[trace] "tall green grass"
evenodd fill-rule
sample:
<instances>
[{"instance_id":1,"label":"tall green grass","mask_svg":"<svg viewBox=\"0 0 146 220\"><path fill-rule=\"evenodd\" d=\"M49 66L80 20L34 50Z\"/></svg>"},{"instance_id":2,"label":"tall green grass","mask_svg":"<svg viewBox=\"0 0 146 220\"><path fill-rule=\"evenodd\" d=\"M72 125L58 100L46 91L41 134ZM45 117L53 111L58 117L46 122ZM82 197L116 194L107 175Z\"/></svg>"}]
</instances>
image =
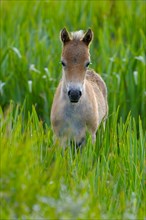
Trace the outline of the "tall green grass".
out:
<instances>
[{"instance_id":1,"label":"tall green grass","mask_svg":"<svg viewBox=\"0 0 146 220\"><path fill-rule=\"evenodd\" d=\"M118 124L117 120L118 116L118 111L113 114L112 119L113 124L111 128L108 119L105 131L100 128L95 146L92 145L90 135L86 145L81 152L76 152L69 148L63 151L59 144L53 145L52 132L49 127L44 128L38 117L34 107L26 124L23 123L22 112L17 109L14 114L12 104L9 110L4 116L1 109L1 156L1 172L2 176L1 181L1 219L66 219L144 219L144 155L144 144L146 140L142 127L142 123L139 118L139 138L136 137L137 131L135 120L130 114L123 124L122 118Z\"/></svg>"},{"instance_id":2,"label":"tall green grass","mask_svg":"<svg viewBox=\"0 0 146 220\"><path fill-rule=\"evenodd\" d=\"M145 208L144 167L145 163L146 121L145 113L146 107L146 55L145 51L146 45L146 12L146 1L125 1L1 1L0 7L1 11L0 60L1 65L0 76L0 144L1 161L0 204L0 219L7 219L138 219L142 219L146 216ZM61 43L59 39L59 32L65 25L69 31L81 29L86 30L90 27L94 30L94 38L91 48L92 67L105 79L108 89L109 114L105 130L101 126L98 131L95 145L91 145L91 137L87 133L87 142L82 151L77 152L70 147L64 150L60 147L60 143L53 143L53 133L50 127L50 111L55 89L61 77L60 57L61 53Z\"/></svg>"}]
</instances>

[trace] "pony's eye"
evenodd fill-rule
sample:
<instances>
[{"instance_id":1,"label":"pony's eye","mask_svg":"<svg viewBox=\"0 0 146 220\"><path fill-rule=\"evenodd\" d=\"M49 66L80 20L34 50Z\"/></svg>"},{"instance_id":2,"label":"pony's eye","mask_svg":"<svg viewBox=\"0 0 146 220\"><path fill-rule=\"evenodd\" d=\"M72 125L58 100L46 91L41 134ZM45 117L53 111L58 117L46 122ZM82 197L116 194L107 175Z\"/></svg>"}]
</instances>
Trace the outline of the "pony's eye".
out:
<instances>
[{"instance_id":1,"label":"pony's eye","mask_svg":"<svg viewBox=\"0 0 146 220\"><path fill-rule=\"evenodd\" d=\"M87 62L85 65L86 69L90 64L90 62Z\"/></svg>"},{"instance_id":2,"label":"pony's eye","mask_svg":"<svg viewBox=\"0 0 146 220\"><path fill-rule=\"evenodd\" d=\"M64 68L66 65L62 60L61 63Z\"/></svg>"}]
</instances>

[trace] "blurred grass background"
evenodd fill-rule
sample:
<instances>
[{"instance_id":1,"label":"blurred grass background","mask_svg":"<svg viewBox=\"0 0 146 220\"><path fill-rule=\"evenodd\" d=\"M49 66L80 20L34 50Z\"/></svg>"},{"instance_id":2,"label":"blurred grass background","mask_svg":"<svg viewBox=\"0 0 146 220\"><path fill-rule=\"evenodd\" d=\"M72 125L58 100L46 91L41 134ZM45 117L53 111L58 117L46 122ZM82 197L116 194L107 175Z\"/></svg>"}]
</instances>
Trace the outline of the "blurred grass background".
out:
<instances>
[{"instance_id":1,"label":"blurred grass background","mask_svg":"<svg viewBox=\"0 0 146 220\"><path fill-rule=\"evenodd\" d=\"M0 153L1 157L0 170L0 219L7 219L125 219L145 219L145 174L144 168L145 164L146 122L145 112L146 108L146 10L146 1L132 1L128 0L88 1L14 1L2 0L0 4L0 62L1 66L0 73ZM92 28L94 35L94 39L91 45L91 54L92 66L104 79L108 88L109 114L105 131L100 127L97 133L97 139L94 147L91 143L91 137L87 134L87 145L78 154L70 148L63 152L59 143L54 144L52 131L50 127L50 111L55 89L61 77L61 67L60 63L61 47L59 36L60 31L64 26L70 31Z\"/></svg>"},{"instance_id":2,"label":"blurred grass background","mask_svg":"<svg viewBox=\"0 0 146 220\"><path fill-rule=\"evenodd\" d=\"M145 35L146 27L146 6L145 1L1 1L1 52L0 95L0 103L3 109L7 107L12 99L21 105L25 101L25 107L26 111L31 110L32 104L34 104L40 118L44 121L50 124L50 110L55 89L61 76L61 67L60 63L61 47L61 43L59 39L60 30L65 26L69 31L73 31L81 29L86 30L91 27L94 32L94 39L91 48L92 67L104 78L108 87L108 95L110 114L120 106L120 116L125 120L130 110L133 117L138 121L139 115L143 122L143 126L146 127L145 111L146 107L146 71L145 73L146 57L145 51L146 45Z\"/></svg>"}]
</instances>

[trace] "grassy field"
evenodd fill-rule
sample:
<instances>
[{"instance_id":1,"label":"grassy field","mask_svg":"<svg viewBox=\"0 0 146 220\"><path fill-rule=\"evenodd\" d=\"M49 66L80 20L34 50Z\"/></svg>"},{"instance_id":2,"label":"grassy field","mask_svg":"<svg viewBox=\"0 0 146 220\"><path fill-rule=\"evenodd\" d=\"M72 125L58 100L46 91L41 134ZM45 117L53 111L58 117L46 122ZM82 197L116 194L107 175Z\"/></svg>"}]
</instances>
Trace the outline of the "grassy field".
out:
<instances>
[{"instance_id":1,"label":"grassy field","mask_svg":"<svg viewBox=\"0 0 146 220\"><path fill-rule=\"evenodd\" d=\"M0 60L1 64L0 77L0 166L0 219L7 219L93 219L128 219L133 220L146 218L145 205L145 175L144 171L145 161L146 125L146 50L146 1L132 1L71 1L4 1L0 1L0 23L1 27L0 40ZM61 67L60 63L61 45L59 38L59 32L64 26L70 31L81 29L86 30L91 27L94 33L94 40L91 46L91 53L92 67L105 79L108 89L109 114L105 130L101 126L97 134L96 145L91 145L91 137L87 133L87 142L81 153L69 148L63 151L59 143L53 144L53 133L50 126L50 111L55 89L61 77Z\"/></svg>"}]
</instances>

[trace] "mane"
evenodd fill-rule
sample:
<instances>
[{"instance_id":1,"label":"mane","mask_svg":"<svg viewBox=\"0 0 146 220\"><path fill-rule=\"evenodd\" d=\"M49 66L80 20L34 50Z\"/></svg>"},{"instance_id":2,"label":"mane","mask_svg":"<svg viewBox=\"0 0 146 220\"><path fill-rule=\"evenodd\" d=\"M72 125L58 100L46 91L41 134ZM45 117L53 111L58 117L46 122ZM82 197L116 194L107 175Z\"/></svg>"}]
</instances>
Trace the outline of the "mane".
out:
<instances>
[{"instance_id":1,"label":"mane","mask_svg":"<svg viewBox=\"0 0 146 220\"><path fill-rule=\"evenodd\" d=\"M80 31L72 32L71 33L71 39L74 40L82 40L82 39L84 35L84 31L82 30L78 30Z\"/></svg>"}]
</instances>

